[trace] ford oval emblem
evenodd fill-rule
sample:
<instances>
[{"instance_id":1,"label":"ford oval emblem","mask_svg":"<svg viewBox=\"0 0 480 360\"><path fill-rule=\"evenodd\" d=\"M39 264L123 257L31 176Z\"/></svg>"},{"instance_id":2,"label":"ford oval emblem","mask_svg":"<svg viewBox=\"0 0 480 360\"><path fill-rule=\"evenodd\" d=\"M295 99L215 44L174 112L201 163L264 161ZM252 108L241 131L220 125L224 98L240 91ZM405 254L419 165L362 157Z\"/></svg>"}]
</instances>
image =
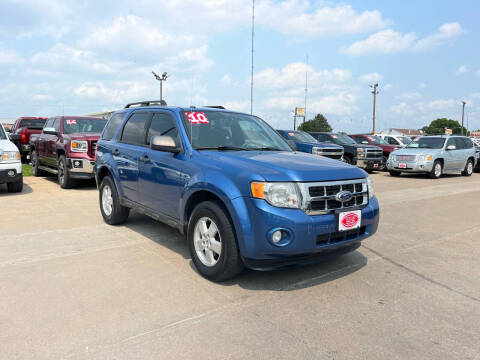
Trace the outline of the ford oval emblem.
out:
<instances>
[{"instance_id":1,"label":"ford oval emblem","mask_svg":"<svg viewBox=\"0 0 480 360\"><path fill-rule=\"evenodd\" d=\"M352 199L353 196L351 192L349 191L340 191L340 192L336 194L336 200L340 202L346 202Z\"/></svg>"}]
</instances>

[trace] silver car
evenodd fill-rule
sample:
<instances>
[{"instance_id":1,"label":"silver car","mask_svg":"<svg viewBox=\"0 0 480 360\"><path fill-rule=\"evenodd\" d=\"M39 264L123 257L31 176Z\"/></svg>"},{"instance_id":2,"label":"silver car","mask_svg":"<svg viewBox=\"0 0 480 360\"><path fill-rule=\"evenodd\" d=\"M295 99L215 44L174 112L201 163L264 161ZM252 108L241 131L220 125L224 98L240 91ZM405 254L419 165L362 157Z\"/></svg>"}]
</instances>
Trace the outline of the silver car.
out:
<instances>
[{"instance_id":1,"label":"silver car","mask_svg":"<svg viewBox=\"0 0 480 360\"><path fill-rule=\"evenodd\" d=\"M387 168L391 176L399 176L402 172L419 173L426 173L432 178L436 179L441 177L445 173L450 173L461 172L463 176L468 176L472 175L476 162L475 148L473 143L469 138L461 136L425 136L408 144L406 148L396 150L391 153L387 162Z\"/></svg>"}]
</instances>

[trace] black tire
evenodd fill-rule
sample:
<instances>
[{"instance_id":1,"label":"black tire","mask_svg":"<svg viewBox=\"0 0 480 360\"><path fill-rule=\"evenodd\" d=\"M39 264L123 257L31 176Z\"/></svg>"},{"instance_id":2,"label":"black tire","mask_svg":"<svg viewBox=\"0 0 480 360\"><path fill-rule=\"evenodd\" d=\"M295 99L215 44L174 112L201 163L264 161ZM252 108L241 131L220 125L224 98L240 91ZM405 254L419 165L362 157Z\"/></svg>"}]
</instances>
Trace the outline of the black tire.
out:
<instances>
[{"instance_id":1,"label":"black tire","mask_svg":"<svg viewBox=\"0 0 480 360\"><path fill-rule=\"evenodd\" d=\"M343 161L348 164L352 164L353 162L351 157L347 155L344 155L344 159Z\"/></svg>"},{"instance_id":2,"label":"black tire","mask_svg":"<svg viewBox=\"0 0 480 360\"><path fill-rule=\"evenodd\" d=\"M438 179L442 176L443 172L443 168L442 164L439 160L435 160L432 169L430 173L428 173L428 176L433 179ZM437 171L438 166L440 166L439 171Z\"/></svg>"},{"instance_id":3,"label":"black tire","mask_svg":"<svg viewBox=\"0 0 480 360\"><path fill-rule=\"evenodd\" d=\"M35 177L44 176L46 175L44 171L38 168L39 164L38 160L38 156L35 150L33 150L31 154L31 165L33 174Z\"/></svg>"},{"instance_id":4,"label":"black tire","mask_svg":"<svg viewBox=\"0 0 480 360\"><path fill-rule=\"evenodd\" d=\"M71 177L69 172L66 158L64 155L60 155L59 159L58 160L58 181L60 185L63 189L69 189L73 187L74 185L74 181Z\"/></svg>"},{"instance_id":5,"label":"black tire","mask_svg":"<svg viewBox=\"0 0 480 360\"><path fill-rule=\"evenodd\" d=\"M374 169L368 168L364 170L369 174L373 173Z\"/></svg>"},{"instance_id":6,"label":"black tire","mask_svg":"<svg viewBox=\"0 0 480 360\"><path fill-rule=\"evenodd\" d=\"M15 193L21 192L23 189L23 175L18 182L7 183L7 188L8 192Z\"/></svg>"},{"instance_id":7,"label":"black tire","mask_svg":"<svg viewBox=\"0 0 480 360\"><path fill-rule=\"evenodd\" d=\"M113 180L110 176L105 176L102 181L99 190L99 202L101 213L103 218L106 223L112 225L116 225L124 223L128 218L130 210L128 207L125 207L120 204L120 199L115 184ZM103 202L103 198L104 190L107 186L110 188L112 200L112 210L109 215L104 209Z\"/></svg>"},{"instance_id":8,"label":"black tire","mask_svg":"<svg viewBox=\"0 0 480 360\"><path fill-rule=\"evenodd\" d=\"M187 235L191 257L197 269L201 275L210 280L219 282L224 281L233 277L240 273L243 269L244 265L239 254L234 228L226 214L226 209L219 203L215 201L205 201L196 206L191 215L189 221ZM194 241L194 234L197 223L201 218L209 218L214 222L218 229L218 238L221 243L221 252L218 256L217 261L213 266L208 266L203 263L196 251Z\"/></svg>"},{"instance_id":9,"label":"black tire","mask_svg":"<svg viewBox=\"0 0 480 360\"><path fill-rule=\"evenodd\" d=\"M470 159L469 159L466 164L465 168L462 172L461 174L464 176L471 176L473 173L474 166L474 162Z\"/></svg>"},{"instance_id":10,"label":"black tire","mask_svg":"<svg viewBox=\"0 0 480 360\"><path fill-rule=\"evenodd\" d=\"M401 172L397 171L390 170L389 172L390 176L395 177L397 177L401 175Z\"/></svg>"},{"instance_id":11,"label":"black tire","mask_svg":"<svg viewBox=\"0 0 480 360\"><path fill-rule=\"evenodd\" d=\"M386 156L382 156L382 162L379 166L378 169L378 171L387 171L387 163L388 157Z\"/></svg>"}]
</instances>

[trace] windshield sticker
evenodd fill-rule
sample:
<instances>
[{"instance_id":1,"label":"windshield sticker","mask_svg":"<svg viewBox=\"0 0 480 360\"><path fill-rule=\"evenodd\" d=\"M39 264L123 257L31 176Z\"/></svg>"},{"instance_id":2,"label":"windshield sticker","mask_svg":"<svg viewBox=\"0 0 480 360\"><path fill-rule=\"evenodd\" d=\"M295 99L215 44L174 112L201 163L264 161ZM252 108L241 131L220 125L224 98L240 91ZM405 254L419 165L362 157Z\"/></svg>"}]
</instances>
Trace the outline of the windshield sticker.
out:
<instances>
[{"instance_id":1,"label":"windshield sticker","mask_svg":"<svg viewBox=\"0 0 480 360\"><path fill-rule=\"evenodd\" d=\"M69 125L73 125L77 124L76 120L72 119L68 120L66 120L66 124Z\"/></svg>"},{"instance_id":2,"label":"windshield sticker","mask_svg":"<svg viewBox=\"0 0 480 360\"><path fill-rule=\"evenodd\" d=\"M293 132L289 132L288 135L292 137L296 136L295 135Z\"/></svg>"},{"instance_id":3,"label":"windshield sticker","mask_svg":"<svg viewBox=\"0 0 480 360\"><path fill-rule=\"evenodd\" d=\"M209 120L203 112L186 112L185 114L191 124L210 124Z\"/></svg>"},{"instance_id":4,"label":"windshield sticker","mask_svg":"<svg viewBox=\"0 0 480 360\"><path fill-rule=\"evenodd\" d=\"M331 135L333 139L334 138L335 139L339 137L336 135Z\"/></svg>"}]
</instances>

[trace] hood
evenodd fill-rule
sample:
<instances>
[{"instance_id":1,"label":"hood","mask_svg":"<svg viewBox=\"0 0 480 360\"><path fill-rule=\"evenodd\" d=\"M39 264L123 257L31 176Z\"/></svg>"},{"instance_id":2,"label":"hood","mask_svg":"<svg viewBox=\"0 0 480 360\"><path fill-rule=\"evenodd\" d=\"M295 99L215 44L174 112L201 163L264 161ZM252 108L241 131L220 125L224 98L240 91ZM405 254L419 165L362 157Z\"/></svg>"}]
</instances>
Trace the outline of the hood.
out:
<instances>
[{"instance_id":1,"label":"hood","mask_svg":"<svg viewBox=\"0 0 480 360\"><path fill-rule=\"evenodd\" d=\"M324 148L328 148L343 149L343 146L331 143L323 142L319 142L312 145L315 146Z\"/></svg>"},{"instance_id":2,"label":"hood","mask_svg":"<svg viewBox=\"0 0 480 360\"><path fill-rule=\"evenodd\" d=\"M14 143L13 143L9 140L0 140L0 150L7 151L18 151L18 149Z\"/></svg>"},{"instance_id":3,"label":"hood","mask_svg":"<svg viewBox=\"0 0 480 360\"><path fill-rule=\"evenodd\" d=\"M267 181L295 181L300 182L329 181L364 178L367 176L363 170L340 161L314 155L299 152L253 151L198 151L199 156L206 158L205 163L225 173L229 173L233 176L237 176L241 172L251 174L252 178L262 178Z\"/></svg>"},{"instance_id":4,"label":"hood","mask_svg":"<svg viewBox=\"0 0 480 360\"><path fill-rule=\"evenodd\" d=\"M381 145L375 145L379 147L380 147L384 150L388 152L392 152L394 151L403 148L400 146L387 144L383 144Z\"/></svg>"},{"instance_id":5,"label":"hood","mask_svg":"<svg viewBox=\"0 0 480 360\"><path fill-rule=\"evenodd\" d=\"M355 146L357 148L364 148L369 149L382 150L382 148L378 146L374 145L358 144L352 144L352 146Z\"/></svg>"},{"instance_id":6,"label":"hood","mask_svg":"<svg viewBox=\"0 0 480 360\"><path fill-rule=\"evenodd\" d=\"M434 149L416 148L401 148L397 150L392 152L391 154L396 155L409 155L428 154L435 153L442 150L443 149Z\"/></svg>"}]
</instances>

